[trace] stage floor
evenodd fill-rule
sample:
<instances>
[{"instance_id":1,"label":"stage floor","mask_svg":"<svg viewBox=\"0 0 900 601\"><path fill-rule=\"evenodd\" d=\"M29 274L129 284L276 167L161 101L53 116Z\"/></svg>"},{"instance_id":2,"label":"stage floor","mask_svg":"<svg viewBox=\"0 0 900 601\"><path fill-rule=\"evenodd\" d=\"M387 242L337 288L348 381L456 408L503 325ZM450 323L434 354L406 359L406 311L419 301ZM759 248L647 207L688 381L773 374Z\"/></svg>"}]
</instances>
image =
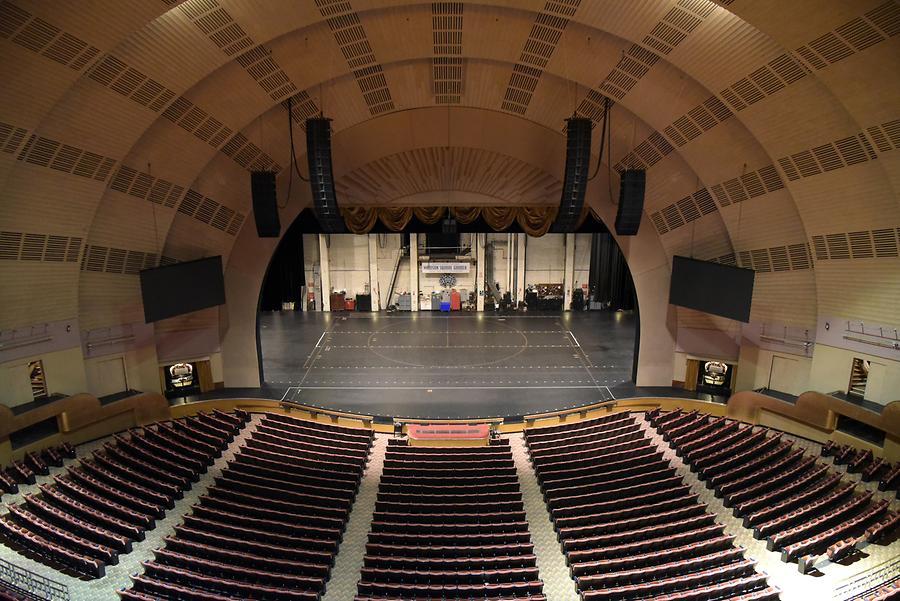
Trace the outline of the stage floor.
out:
<instances>
[{"instance_id":1,"label":"stage floor","mask_svg":"<svg viewBox=\"0 0 900 601\"><path fill-rule=\"evenodd\" d=\"M630 386L635 328L634 315L600 312L506 315L467 313L324 313L280 312L259 314L265 388L284 391L283 399L346 411L380 415L439 418L462 418L480 416L510 416L568 408L615 398L615 389Z\"/></svg>"}]
</instances>

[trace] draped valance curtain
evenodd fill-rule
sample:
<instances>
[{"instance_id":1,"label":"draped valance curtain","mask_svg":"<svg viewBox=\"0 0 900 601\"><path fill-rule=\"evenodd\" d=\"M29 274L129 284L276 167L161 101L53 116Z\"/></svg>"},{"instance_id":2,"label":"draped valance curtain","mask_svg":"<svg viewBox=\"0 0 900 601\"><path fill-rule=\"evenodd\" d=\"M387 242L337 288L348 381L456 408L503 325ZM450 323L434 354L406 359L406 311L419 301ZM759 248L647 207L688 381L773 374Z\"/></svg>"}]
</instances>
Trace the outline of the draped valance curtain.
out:
<instances>
[{"instance_id":1,"label":"draped valance curtain","mask_svg":"<svg viewBox=\"0 0 900 601\"><path fill-rule=\"evenodd\" d=\"M399 232L403 231L414 215L420 222L431 225L437 223L446 217L448 212L453 219L462 224L469 224L481 217L489 227L497 231L504 231L515 221L524 232L533 237L542 236L548 232L556 218L558 210L558 206L533 206L511 207L504 206L466 207L447 207L439 206L417 207L402 206L388 207L353 206L341 208L341 212L348 230L355 234L365 234L372 230L378 220L390 231ZM590 213L594 219L600 220L588 207L584 207L578 222L578 228L582 225Z\"/></svg>"}]
</instances>

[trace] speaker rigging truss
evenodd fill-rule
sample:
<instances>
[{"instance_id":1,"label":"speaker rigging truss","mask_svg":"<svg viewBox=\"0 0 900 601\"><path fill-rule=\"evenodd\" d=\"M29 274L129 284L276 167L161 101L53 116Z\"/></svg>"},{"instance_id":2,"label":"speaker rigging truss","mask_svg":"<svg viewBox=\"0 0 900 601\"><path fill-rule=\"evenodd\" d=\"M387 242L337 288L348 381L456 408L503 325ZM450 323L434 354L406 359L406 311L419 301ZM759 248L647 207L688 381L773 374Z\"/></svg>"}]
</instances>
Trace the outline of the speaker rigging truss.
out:
<instances>
[{"instance_id":1,"label":"speaker rigging truss","mask_svg":"<svg viewBox=\"0 0 900 601\"><path fill-rule=\"evenodd\" d=\"M339 212L335 189L331 149L331 119L320 117L307 119L306 124L307 152L309 168L309 179L311 187L314 213L324 233L342 233L346 231L345 223Z\"/></svg>"},{"instance_id":2,"label":"speaker rigging truss","mask_svg":"<svg viewBox=\"0 0 900 601\"><path fill-rule=\"evenodd\" d=\"M588 179L591 147L592 121L588 118L578 116L567 119L566 124L567 138L565 172L562 194L558 214L550 231L557 233L570 233L574 232L578 224L584 204L586 190Z\"/></svg>"}]
</instances>

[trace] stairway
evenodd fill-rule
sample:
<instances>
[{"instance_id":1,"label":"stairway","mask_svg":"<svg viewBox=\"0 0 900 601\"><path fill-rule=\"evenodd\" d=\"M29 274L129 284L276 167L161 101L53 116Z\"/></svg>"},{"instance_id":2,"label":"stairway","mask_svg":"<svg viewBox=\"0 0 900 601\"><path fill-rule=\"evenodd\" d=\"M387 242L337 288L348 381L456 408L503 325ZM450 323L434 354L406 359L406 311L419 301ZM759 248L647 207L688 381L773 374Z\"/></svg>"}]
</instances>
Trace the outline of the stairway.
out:
<instances>
[{"instance_id":1,"label":"stairway","mask_svg":"<svg viewBox=\"0 0 900 601\"><path fill-rule=\"evenodd\" d=\"M851 374L848 390L848 396L856 396L862 399L865 395L868 375L868 363L860 359L854 359Z\"/></svg>"}]
</instances>

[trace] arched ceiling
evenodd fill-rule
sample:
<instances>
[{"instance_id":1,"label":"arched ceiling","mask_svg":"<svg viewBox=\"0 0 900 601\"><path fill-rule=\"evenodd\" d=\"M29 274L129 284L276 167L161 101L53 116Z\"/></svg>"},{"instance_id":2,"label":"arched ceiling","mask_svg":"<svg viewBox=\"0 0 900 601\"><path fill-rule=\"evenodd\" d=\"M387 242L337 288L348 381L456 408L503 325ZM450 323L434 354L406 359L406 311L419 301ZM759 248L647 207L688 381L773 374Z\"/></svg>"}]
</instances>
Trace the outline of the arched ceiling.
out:
<instances>
[{"instance_id":1,"label":"arched ceiling","mask_svg":"<svg viewBox=\"0 0 900 601\"><path fill-rule=\"evenodd\" d=\"M78 317L83 330L141 320L136 271L162 261L228 253L249 216L248 168L280 168L279 194L287 193L288 142L284 101L291 97L297 124L321 110L334 120L336 169L344 191L354 197L395 186L387 201L447 188L504 200L532 195L527 183L560 178L563 145L524 150L515 123L531 123L562 137L563 120L575 110L596 119L605 96L613 100L611 145L602 169L648 168L647 216L666 251L752 267L758 272L753 321L811 327L822 314L898 324L900 191L900 82L887 74L900 72L900 4L896 1L776 0L508 0L422 3L375 0L266 0L125 0L112 4L13 1L0 3L0 75L6 83L0 95L1 275L17 284L0 291L0 329ZM457 167L444 187L442 161L479 157L475 177ZM427 108L432 131L396 130L422 126L419 118L396 119ZM491 178L490 166L522 179L518 188ZM291 202L305 203L307 193L295 179ZM432 177L427 186L409 177ZM407 169L405 180L389 170Z\"/></svg>"}]
</instances>

